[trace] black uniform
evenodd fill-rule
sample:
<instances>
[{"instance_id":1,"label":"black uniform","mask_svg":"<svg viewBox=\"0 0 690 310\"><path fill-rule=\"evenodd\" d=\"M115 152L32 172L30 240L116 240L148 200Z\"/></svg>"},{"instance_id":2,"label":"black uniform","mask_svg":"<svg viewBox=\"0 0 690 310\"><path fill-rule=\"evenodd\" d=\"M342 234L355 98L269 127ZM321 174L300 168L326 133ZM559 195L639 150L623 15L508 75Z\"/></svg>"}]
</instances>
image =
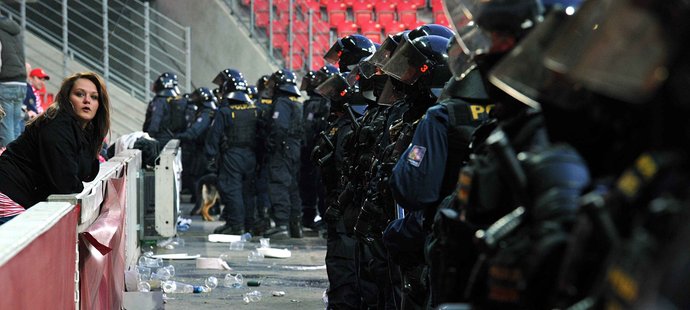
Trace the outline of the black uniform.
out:
<instances>
[{"instance_id":1,"label":"black uniform","mask_svg":"<svg viewBox=\"0 0 690 310\"><path fill-rule=\"evenodd\" d=\"M222 154L219 168L218 185L223 203L225 207L221 216L232 229L232 233L240 234L246 229L251 229L253 224L254 206L253 198L248 194L253 183L256 161L254 150L256 143L256 133L258 113L253 103L231 103L220 108L207 138L205 150L207 158L214 158L218 153Z\"/></svg>"},{"instance_id":2,"label":"black uniform","mask_svg":"<svg viewBox=\"0 0 690 310\"><path fill-rule=\"evenodd\" d=\"M302 201L302 224L306 227L313 227L317 209L319 214L323 216L325 212L326 204L325 189L323 185L320 181L320 168L310 159L311 153L315 146L321 132L327 129L328 124L327 119L330 109L330 101L322 96L312 93L309 98L303 104L304 140L301 152L300 179L299 178L300 197Z\"/></svg>"}]
</instances>

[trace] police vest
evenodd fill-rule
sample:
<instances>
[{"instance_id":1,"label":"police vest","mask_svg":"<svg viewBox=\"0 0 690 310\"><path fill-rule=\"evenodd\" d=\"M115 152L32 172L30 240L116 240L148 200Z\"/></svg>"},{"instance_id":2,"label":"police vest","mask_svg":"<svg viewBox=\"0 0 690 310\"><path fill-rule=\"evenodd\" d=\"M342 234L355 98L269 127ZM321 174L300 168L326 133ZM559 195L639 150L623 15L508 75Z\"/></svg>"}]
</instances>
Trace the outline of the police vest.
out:
<instances>
[{"instance_id":1,"label":"police vest","mask_svg":"<svg viewBox=\"0 0 690 310\"><path fill-rule=\"evenodd\" d=\"M225 128L225 134L228 147L245 147L254 148L256 145L256 135L258 112L254 104L237 104L224 107L230 110L230 116L232 120L232 125Z\"/></svg>"},{"instance_id":2,"label":"police vest","mask_svg":"<svg viewBox=\"0 0 690 310\"><path fill-rule=\"evenodd\" d=\"M446 107L448 114L448 154L446 167L448 167L445 172L441 190L442 194L449 193L454 189L460 168L468 159L469 153L469 146L473 131L478 126L489 119L489 112L493 108L494 104L475 104L459 99L451 98L438 103Z\"/></svg>"},{"instance_id":3,"label":"police vest","mask_svg":"<svg viewBox=\"0 0 690 310\"><path fill-rule=\"evenodd\" d=\"M188 112L187 108L188 102L186 98L182 97L169 97L165 99L169 105L168 114L164 116L163 121L162 127L166 127L173 132L182 132L186 129L187 125L187 120Z\"/></svg>"}]
</instances>

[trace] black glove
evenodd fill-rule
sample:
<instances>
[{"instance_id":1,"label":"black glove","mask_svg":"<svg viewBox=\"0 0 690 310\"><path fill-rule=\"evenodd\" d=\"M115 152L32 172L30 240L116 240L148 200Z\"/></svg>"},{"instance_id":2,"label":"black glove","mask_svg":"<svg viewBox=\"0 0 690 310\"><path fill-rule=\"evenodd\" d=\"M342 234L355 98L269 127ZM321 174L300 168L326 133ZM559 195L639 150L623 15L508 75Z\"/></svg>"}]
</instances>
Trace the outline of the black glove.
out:
<instances>
[{"instance_id":1,"label":"black glove","mask_svg":"<svg viewBox=\"0 0 690 310\"><path fill-rule=\"evenodd\" d=\"M343 217L343 213L341 209L340 211L340 206L336 203L328 207L325 213L324 220L328 223L335 223Z\"/></svg>"}]
</instances>

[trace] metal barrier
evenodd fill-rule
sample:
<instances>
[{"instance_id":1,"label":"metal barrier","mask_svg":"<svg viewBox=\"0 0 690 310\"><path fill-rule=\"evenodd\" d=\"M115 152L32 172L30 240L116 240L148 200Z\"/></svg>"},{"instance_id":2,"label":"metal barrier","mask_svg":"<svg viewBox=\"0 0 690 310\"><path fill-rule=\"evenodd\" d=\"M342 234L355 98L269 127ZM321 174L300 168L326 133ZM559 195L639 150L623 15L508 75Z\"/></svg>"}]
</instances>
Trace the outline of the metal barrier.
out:
<instances>
[{"instance_id":1,"label":"metal barrier","mask_svg":"<svg viewBox=\"0 0 690 310\"><path fill-rule=\"evenodd\" d=\"M162 151L155 167L155 230L160 236L167 237L173 237L176 233L177 216L179 212L180 201L181 173L182 171L180 141L173 139L168 142Z\"/></svg>"},{"instance_id":2,"label":"metal barrier","mask_svg":"<svg viewBox=\"0 0 690 310\"><path fill-rule=\"evenodd\" d=\"M151 97L150 87L153 80L162 72L173 71L178 74L179 82L187 89L191 89L191 60L190 29L182 26L149 7L149 1L132 1L112 0L90 1L58 1L30 1L22 0L18 2L4 2L0 4L0 10L7 12L13 19L21 21L22 26L56 47L63 47L63 76L67 75L68 61L73 58L87 65L110 81L127 90L137 99L148 102Z\"/></svg>"},{"instance_id":3,"label":"metal barrier","mask_svg":"<svg viewBox=\"0 0 690 310\"><path fill-rule=\"evenodd\" d=\"M38 309L48 308L71 309L121 308L124 285L124 269L135 265L139 254L136 217L136 210L138 199L137 180L141 163L141 150L128 150L118 154L106 163L101 164L99 174L92 182L86 183L81 193L62 195L51 195L46 202L41 202L0 227L0 287L10 298L0 300L0 309Z\"/></svg>"}]
</instances>

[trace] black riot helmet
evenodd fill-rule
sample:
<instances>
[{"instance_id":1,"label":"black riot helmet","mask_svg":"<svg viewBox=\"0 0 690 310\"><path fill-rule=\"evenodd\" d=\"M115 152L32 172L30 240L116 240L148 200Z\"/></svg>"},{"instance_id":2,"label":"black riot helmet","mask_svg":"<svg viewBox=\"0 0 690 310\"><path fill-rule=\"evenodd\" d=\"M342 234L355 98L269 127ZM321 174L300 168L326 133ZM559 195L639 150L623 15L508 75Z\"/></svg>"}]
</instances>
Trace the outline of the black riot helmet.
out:
<instances>
[{"instance_id":1,"label":"black riot helmet","mask_svg":"<svg viewBox=\"0 0 690 310\"><path fill-rule=\"evenodd\" d=\"M247 93L247 83L243 76L239 71L235 70L231 70L231 74L228 77L223 84L222 91L223 95L223 99L228 101L229 104L238 103L247 103L252 102Z\"/></svg>"},{"instance_id":2,"label":"black riot helmet","mask_svg":"<svg viewBox=\"0 0 690 310\"><path fill-rule=\"evenodd\" d=\"M332 76L340 73L337 67L334 66L329 64L326 64L326 65L322 67L318 70L314 72L315 77L314 75L313 83L316 87L325 81Z\"/></svg>"},{"instance_id":3,"label":"black riot helmet","mask_svg":"<svg viewBox=\"0 0 690 310\"><path fill-rule=\"evenodd\" d=\"M435 35L447 38L449 38L455 35L452 29L442 25L436 24L425 24L418 27L412 30L408 34L408 39L413 40L419 37L430 35Z\"/></svg>"},{"instance_id":4,"label":"black riot helmet","mask_svg":"<svg viewBox=\"0 0 690 310\"><path fill-rule=\"evenodd\" d=\"M542 20L544 9L540 0L444 0L444 7L447 15L451 20L451 25L458 34L464 33L463 39L459 41L466 53L472 57L477 55L489 53L499 48L495 45L493 33L511 36L517 40L526 34L530 29ZM463 30L464 27L470 27Z\"/></svg>"},{"instance_id":5,"label":"black riot helmet","mask_svg":"<svg viewBox=\"0 0 690 310\"><path fill-rule=\"evenodd\" d=\"M257 96L260 98L265 98L269 97L266 93L266 86L267 86L270 75L262 75L257 81L255 85L256 85L257 89Z\"/></svg>"},{"instance_id":6,"label":"black riot helmet","mask_svg":"<svg viewBox=\"0 0 690 310\"><path fill-rule=\"evenodd\" d=\"M279 90L295 96L301 96L300 91L296 85L296 75L292 71L285 69L280 69L273 73L270 77L267 84L267 89L273 93L271 94L275 94L275 90Z\"/></svg>"},{"instance_id":7,"label":"black riot helmet","mask_svg":"<svg viewBox=\"0 0 690 310\"><path fill-rule=\"evenodd\" d=\"M239 71L234 69L228 68L219 72L213 80L213 84L217 85L221 88L227 79L236 78L241 75L242 79L244 79L243 74Z\"/></svg>"},{"instance_id":8,"label":"black riot helmet","mask_svg":"<svg viewBox=\"0 0 690 310\"><path fill-rule=\"evenodd\" d=\"M445 84L452 76L448 64L448 58L447 47L449 39L440 36L432 35L427 35L415 39L411 41L406 41L398 48L390 61L381 69L387 74L393 78L407 85L415 85L414 90L428 90L430 94L437 98L440 94Z\"/></svg>"},{"instance_id":9,"label":"black riot helmet","mask_svg":"<svg viewBox=\"0 0 690 310\"><path fill-rule=\"evenodd\" d=\"M404 39L408 37L410 30L405 30L407 31L400 32L394 35L389 35L377 49L375 53L367 60L360 62L359 66L362 74L367 78L370 78L376 74L387 62L390 58L397 47Z\"/></svg>"},{"instance_id":10,"label":"black riot helmet","mask_svg":"<svg viewBox=\"0 0 690 310\"><path fill-rule=\"evenodd\" d=\"M168 97L175 96L179 96L180 94L178 86L178 80L177 75L171 72L164 72L155 80L152 87L152 91L158 96L164 96Z\"/></svg>"},{"instance_id":11,"label":"black riot helmet","mask_svg":"<svg viewBox=\"0 0 690 310\"><path fill-rule=\"evenodd\" d=\"M300 90L303 91L311 92L317 86L315 85L314 85L313 81L315 77L315 71L313 70L309 70L302 78L302 80L300 86Z\"/></svg>"},{"instance_id":12,"label":"black riot helmet","mask_svg":"<svg viewBox=\"0 0 690 310\"><path fill-rule=\"evenodd\" d=\"M258 98L257 96L258 94L257 87L254 85L249 85L246 91L249 97L253 100Z\"/></svg>"},{"instance_id":13,"label":"black riot helmet","mask_svg":"<svg viewBox=\"0 0 690 310\"><path fill-rule=\"evenodd\" d=\"M208 88L204 87L196 88L189 97L189 101L198 107L199 109L204 108L210 108L216 111L217 107L218 100L212 91Z\"/></svg>"},{"instance_id":14,"label":"black riot helmet","mask_svg":"<svg viewBox=\"0 0 690 310\"><path fill-rule=\"evenodd\" d=\"M324 56L324 58L328 63L337 64L341 72L348 72L357 65L357 64L371 56L376 50L374 43L364 35L354 34L341 38L336 41Z\"/></svg>"}]
</instances>

